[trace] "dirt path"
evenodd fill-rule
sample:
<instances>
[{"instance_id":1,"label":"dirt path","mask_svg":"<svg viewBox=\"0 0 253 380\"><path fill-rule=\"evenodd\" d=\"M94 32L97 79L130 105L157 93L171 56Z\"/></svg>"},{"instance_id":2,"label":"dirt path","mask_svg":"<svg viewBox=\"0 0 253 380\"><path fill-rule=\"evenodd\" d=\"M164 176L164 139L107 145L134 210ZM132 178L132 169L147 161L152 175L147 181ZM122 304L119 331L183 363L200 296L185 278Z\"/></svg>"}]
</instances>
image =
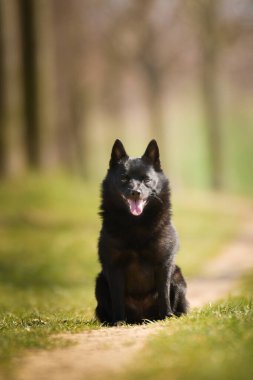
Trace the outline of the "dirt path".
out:
<instances>
[{"instance_id":1,"label":"dirt path","mask_svg":"<svg viewBox=\"0 0 253 380\"><path fill-rule=\"evenodd\" d=\"M23 359L17 362L15 380L90 380L103 379L118 373L134 359L135 353L143 347L147 338L164 328L161 323L154 323L142 326L104 328L73 335L67 334L63 335L77 344L67 348L57 349L53 351L45 351L31 352ZM245 225L237 239L226 248L219 257L209 263L203 271L201 276L188 282L188 298L192 307L203 305L221 298L227 294L236 291L236 282L244 272L253 267L253 218Z\"/></svg>"},{"instance_id":2,"label":"dirt path","mask_svg":"<svg viewBox=\"0 0 253 380\"><path fill-rule=\"evenodd\" d=\"M199 276L191 280L188 285L188 297L192 307L199 307L223 297L229 293L236 293L235 285L237 280L246 272L251 268L253 268L253 217L247 221L239 235L231 244L227 246L219 257L208 263L202 272L201 276Z\"/></svg>"}]
</instances>

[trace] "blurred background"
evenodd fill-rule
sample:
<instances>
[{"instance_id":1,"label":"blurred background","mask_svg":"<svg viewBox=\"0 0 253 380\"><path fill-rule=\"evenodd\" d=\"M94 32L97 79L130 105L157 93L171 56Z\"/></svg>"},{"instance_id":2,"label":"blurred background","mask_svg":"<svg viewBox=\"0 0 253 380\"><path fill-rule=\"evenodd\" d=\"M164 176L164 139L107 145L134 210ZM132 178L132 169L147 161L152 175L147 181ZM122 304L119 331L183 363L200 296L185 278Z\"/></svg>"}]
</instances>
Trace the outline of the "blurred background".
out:
<instances>
[{"instance_id":1,"label":"blurred background","mask_svg":"<svg viewBox=\"0 0 253 380\"><path fill-rule=\"evenodd\" d=\"M151 137L158 140L162 154L163 167L172 180L174 187L183 188L191 187L220 189L247 194L253 193L253 162L252 158L253 134L253 108L252 104L253 86L253 0L139 0L0 0L0 178L19 177L32 171L46 173L66 172L75 174L87 181L96 181L104 175L113 141L118 137L123 140L130 155L141 155Z\"/></svg>"},{"instance_id":2,"label":"blurred background","mask_svg":"<svg viewBox=\"0 0 253 380\"><path fill-rule=\"evenodd\" d=\"M94 282L100 267L97 256L97 242L101 222L98 217L99 201L99 185L106 173L112 145L116 138L122 139L129 156L141 156L151 138L157 139L161 152L162 165L171 182L173 201L173 220L179 233L181 246L177 261L182 267L187 279L200 273L204 265L235 237L251 211L253 188L253 0L5 0L0 0L0 328L1 332L0 365L11 358L19 349L45 346L45 336L62 331L77 331L93 325L95 303Z\"/></svg>"}]
</instances>

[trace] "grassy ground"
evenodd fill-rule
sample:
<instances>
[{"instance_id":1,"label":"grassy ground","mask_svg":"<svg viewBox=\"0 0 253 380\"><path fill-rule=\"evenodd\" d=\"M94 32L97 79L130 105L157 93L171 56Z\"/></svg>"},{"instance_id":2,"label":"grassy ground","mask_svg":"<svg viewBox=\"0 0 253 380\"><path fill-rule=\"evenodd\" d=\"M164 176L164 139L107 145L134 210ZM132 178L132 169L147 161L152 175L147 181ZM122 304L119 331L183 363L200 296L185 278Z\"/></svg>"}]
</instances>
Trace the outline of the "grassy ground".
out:
<instances>
[{"instance_id":1,"label":"grassy ground","mask_svg":"<svg viewBox=\"0 0 253 380\"><path fill-rule=\"evenodd\" d=\"M1 363L6 363L14 355L24 348L48 347L59 343L48 339L52 333L67 331L75 332L80 330L100 327L95 321L93 311L95 306L94 291L94 278L99 269L96 248L100 224L98 215L99 193L98 186L87 185L80 181L63 178L51 178L45 179L30 177L25 180L2 183L0 187L0 241L0 331L1 335L0 348ZM223 245L234 236L243 218L241 203L230 202L227 197L215 195L188 194L174 197L174 221L181 237L182 247L178 260L187 276L197 273L205 261L212 255L217 254ZM197 314L189 318L198 318Z\"/></svg>"},{"instance_id":2,"label":"grassy ground","mask_svg":"<svg viewBox=\"0 0 253 380\"><path fill-rule=\"evenodd\" d=\"M243 297L230 298L213 306L208 306L183 318L166 321L167 330L162 332L156 337L149 341L141 355L135 358L135 367L128 370L122 378L127 379L172 379L182 380L186 378L190 380L214 379L231 380L249 380L253 378L253 365L252 361L253 349L253 304L252 293L253 273L243 286Z\"/></svg>"}]
</instances>

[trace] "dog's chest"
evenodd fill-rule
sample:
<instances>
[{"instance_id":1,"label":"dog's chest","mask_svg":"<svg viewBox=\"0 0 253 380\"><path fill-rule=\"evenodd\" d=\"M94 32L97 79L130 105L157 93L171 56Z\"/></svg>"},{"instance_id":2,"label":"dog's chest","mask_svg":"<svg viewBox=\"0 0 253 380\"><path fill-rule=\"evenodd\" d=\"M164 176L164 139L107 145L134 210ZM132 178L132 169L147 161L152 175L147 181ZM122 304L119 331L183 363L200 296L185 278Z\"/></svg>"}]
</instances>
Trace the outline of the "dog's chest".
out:
<instances>
[{"instance_id":1,"label":"dog's chest","mask_svg":"<svg viewBox=\"0 0 253 380\"><path fill-rule=\"evenodd\" d=\"M155 272L154 265L150 262L141 258L134 254L133 256L124 267L124 277L125 287L126 293L133 294L142 294L146 293L150 291L154 288L155 284Z\"/></svg>"}]
</instances>

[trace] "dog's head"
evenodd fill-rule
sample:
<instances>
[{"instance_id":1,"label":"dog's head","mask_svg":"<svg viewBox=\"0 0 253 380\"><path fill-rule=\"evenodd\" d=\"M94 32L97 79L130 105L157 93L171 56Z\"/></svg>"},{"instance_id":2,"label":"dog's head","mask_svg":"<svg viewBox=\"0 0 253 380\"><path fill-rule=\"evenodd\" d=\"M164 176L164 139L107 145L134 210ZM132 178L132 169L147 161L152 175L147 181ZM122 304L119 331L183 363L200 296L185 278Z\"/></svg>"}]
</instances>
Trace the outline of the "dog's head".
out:
<instances>
[{"instance_id":1,"label":"dog's head","mask_svg":"<svg viewBox=\"0 0 253 380\"><path fill-rule=\"evenodd\" d=\"M120 140L116 140L113 146L111 156L109 170L105 181L106 185L107 193L115 206L126 209L130 215L137 217L143 214L145 210L153 207L160 208L167 200L169 192L168 185L168 181L161 168L158 145L154 139L148 145L142 157L138 158L129 158L123 145Z\"/></svg>"}]
</instances>

